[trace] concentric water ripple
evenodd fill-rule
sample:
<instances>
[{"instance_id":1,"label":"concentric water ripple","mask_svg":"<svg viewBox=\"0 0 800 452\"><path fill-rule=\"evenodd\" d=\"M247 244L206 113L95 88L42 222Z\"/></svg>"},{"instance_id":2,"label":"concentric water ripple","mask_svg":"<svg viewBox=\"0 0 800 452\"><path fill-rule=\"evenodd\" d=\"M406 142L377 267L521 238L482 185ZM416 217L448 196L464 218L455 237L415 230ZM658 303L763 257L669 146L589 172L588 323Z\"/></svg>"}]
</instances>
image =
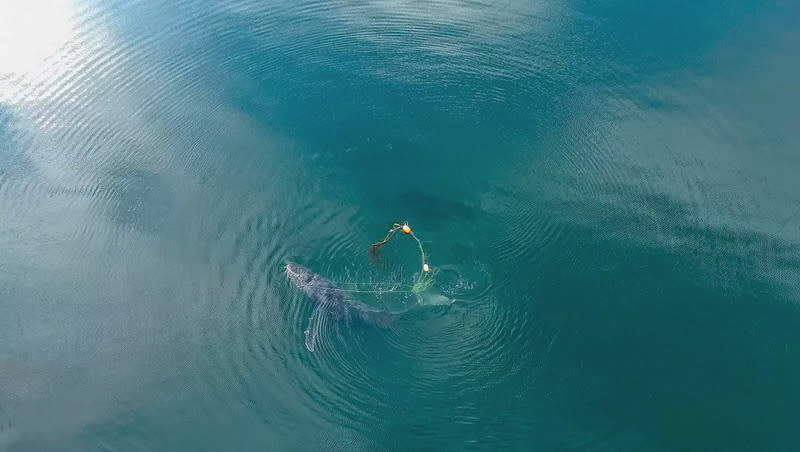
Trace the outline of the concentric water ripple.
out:
<instances>
[{"instance_id":1,"label":"concentric water ripple","mask_svg":"<svg viewBox=\"0 0 800 452\"><path fill-rule=\"evenodd\" d=\"M798 66L788 56L797 45L796 8L785 5L635 5L619 2L311 1L31 1L8 0L0 10L0 230L0 447L15 450L172 449L214 450L639 449L727 449L749 443L763 450L795 450L796 391L796 305L800 283L796 134ZM384 327L326 315L313 353L303 343L315 302L289 283L283 269L290 260L307 266L365 305L398 314ZM367 250L393 222L408 220L422 240L437 282L420 297L410 291L420 272L416 242L400 235L376 257Z\"/></svg>"}]
</instances>

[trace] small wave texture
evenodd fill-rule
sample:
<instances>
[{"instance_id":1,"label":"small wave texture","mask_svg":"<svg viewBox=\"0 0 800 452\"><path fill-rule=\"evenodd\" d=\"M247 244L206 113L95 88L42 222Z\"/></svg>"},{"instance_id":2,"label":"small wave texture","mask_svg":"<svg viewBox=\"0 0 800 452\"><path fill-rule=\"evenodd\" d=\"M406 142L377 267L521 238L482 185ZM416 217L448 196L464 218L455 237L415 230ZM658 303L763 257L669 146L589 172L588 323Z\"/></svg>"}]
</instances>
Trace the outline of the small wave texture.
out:
<instances>
[{"instance_id":1,"label":"small wave texture","mask_svg":"<svg viewBox=\"0 0 800 452\"><path fill-rule=\"evenodd\" d=\"M0 14L0 449L19 450L739 450L797 450L800 266L798 112L797 7L789 2L665 2L640 6L622 1L301 0L148 1L3 0ZM291 260L334 282L345 297L397 316L385 326L323 312L313 353L303 343L316 301L291 285L283 270ZM396 221L410 223L437 278L422 296L410 292L422 269L415 240L399 233L375 255L367 251Z\"/></svg>"}]
</instances>

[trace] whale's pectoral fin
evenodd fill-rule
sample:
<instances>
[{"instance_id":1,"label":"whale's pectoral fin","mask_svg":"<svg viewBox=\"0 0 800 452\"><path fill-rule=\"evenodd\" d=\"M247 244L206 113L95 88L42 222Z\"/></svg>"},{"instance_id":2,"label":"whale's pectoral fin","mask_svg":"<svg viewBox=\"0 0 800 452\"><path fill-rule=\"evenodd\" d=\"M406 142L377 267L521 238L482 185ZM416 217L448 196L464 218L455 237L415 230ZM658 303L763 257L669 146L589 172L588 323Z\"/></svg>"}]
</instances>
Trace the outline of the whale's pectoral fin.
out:
<instances>
[{"instance_id":1,"label":"whale's pectoral fin","mask_svg":"<svg viewBox=\"0 0 800 452\"><path fill-rule=\"evenodd\" d=\"M325 314L325 305L319 304L314 310L309 318L309 322L306 330L305 331L305 344L310 353L315 351L317 339L322 331Z\"/></svg>"}]
</instances>

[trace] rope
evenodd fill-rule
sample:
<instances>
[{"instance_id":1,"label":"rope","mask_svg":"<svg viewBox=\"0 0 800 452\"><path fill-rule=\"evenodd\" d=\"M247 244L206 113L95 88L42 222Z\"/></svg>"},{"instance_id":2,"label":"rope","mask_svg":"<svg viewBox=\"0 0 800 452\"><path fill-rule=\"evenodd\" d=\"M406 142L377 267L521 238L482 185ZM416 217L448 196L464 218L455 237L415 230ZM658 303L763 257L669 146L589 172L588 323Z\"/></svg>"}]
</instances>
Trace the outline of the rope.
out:
<instances>
[{"instance_id":1,"label":"rope","mask_svg":"<svg viewBox=\"0 0 800 452\"><path fill-rule=\"evenodd\" d=\"M383 245L390 241L398 230L402 230L405 234L410 235L414 238L418 245L421 256L421 265L422 271L412 290L415 293L420 292L430 287L434 281L434 272L432 272L427 262L425 253L421 241L413 232L407 222L401 223L394 223L384 239L371 245L371 251L376 254Z\"/></svg>"},{"instance_id":2,"label":"rope","mask_svg":"<svg viewBox=\"0 0 800 452\"><path fill-rule=\"evenodd\" d=\"M384 239L371 245L373 252L378 251L379 247L383 245L389 241L398 230L402 229L403 225L398 223L394 223L392 228Z\"/></svg>"}]
</instances>

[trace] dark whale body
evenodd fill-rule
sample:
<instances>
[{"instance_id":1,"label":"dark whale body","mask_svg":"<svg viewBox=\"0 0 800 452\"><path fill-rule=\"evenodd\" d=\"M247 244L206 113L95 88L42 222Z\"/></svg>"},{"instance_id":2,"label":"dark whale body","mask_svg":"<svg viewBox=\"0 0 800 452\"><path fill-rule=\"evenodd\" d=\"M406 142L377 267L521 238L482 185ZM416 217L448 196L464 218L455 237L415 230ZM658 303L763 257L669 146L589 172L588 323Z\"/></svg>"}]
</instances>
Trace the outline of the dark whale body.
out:
<instances>
[{"instance_id":1,"label":"dark whale body","mask_svg":"<svg viewBox=\"0 0 800 452\"><path fill-rule=\"evenodd\" d=\"M349 296L346 291L339 289L332 281L313 272L309 268L289 261L284 268L288 278L296 288L302 291L315 302L316 306L309 320L309 324L305 332L305 344L309 351L314 352L317 339L322 331L324 319L328 316L348 322L352 320L386 327L394 320L395 314L375 309Z\"/></svg>"}]
</instances>

